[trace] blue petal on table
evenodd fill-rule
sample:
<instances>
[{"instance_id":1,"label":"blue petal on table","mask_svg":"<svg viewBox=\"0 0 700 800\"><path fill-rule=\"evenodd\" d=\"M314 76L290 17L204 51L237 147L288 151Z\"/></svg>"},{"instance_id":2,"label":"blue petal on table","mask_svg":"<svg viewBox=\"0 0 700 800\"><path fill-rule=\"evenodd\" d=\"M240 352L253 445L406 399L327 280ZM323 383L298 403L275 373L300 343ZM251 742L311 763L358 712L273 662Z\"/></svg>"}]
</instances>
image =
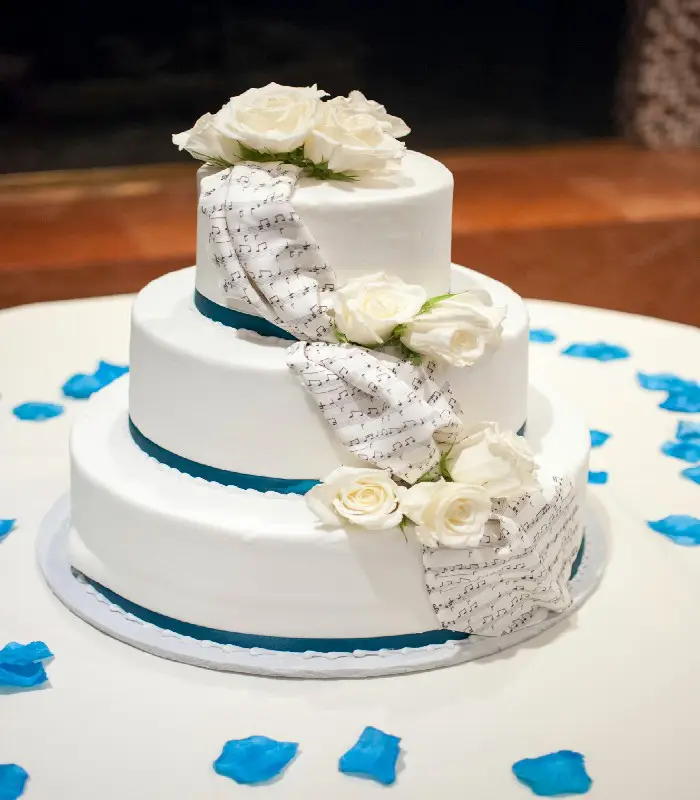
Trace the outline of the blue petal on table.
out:
<instances>
[{"instance_id":1,"label":"blue petal on table","mask_svg":"<svg viewBox=\"0 0 700 800\"><path fill-rule=\"evenodd\" d=\"M685 420L679 420L676 431L676 439L683 441L695 441L700 443L700 422L697 422Z\"/></svg>"},{"instance_id":2,"label":"blue petal on table","mask_svg":"<svg viewBox=\"0 0 700 800\"><path fill-rule=\"evenodd\" d=\"M681 471L681 475L686 478L690 479L696 483L700 484L700 466L693 467L687 468Z\"/></svg>"},{"instance_id":3,"label":"blue petal on table","mask_svg":"<svg viewBox=\"0 0 700 800\"><path fill-rule=\"evenodd\" d=\"M537 328L529 330L529 341L539 343L551 343L557 340L557 335L551 330L544 328Z\"/></svg>"},{"instance_id":4,"label":"blue petal on table","mask_svg":"<svg viewBox=\"0 0 700 800\"><path fill-rule=\"evenodd\" d=\"M62 386L62 391L65 396L77 399L85 399L120 377L128 371L128 367L109 363L101 360L94 373L77 373L68 378Z\"/></svg>"},{"instance_id":5,"label":"blue petal on table","mask_svg":"<svg viewBox=\"0 0 700 800\"><path fill-rule=\"evenodd\" d=\"M641 388L652 391L674 391L681 390L687 387L691 387L698 386L696 382L685 379L671 373L667 373L649 374L641 372L637 372L637 380Z\"/></svg>"},{"instance_id":6,"label":"blue petal on table","mask_svg":"<svg viewBox=\"0 0 700 800\"><path fill-rule=\"evenodd\" d=\"M255 784L268 781L280 774L285 767L293 760L298 751L298 743L277 741L265 736L251 736L244 739L226 741L220 755L213 765L216 773L230 778L240 784Z\"/></svg>"},{"instance_id":7,"label":"blue petal on table","mask_svg":"<svg viewBox=\"0 0 700 800\"><path fill-rule=\"evenodd\" d=\"M603 342L595 343L573 343L563 350L561 354L572 357L592 359L604 362L629 358L630 354L629 350L621 346Z\"/></svg>"},{"instance_id":8,"label":"blue petal on table","mask_svg":"<svg viewBox=\"0 0 700 800\"><path fill-rule=\"evenodd\" d=\"M29 775L23 768L15 764L0 764L0 800L15 800L23 794Z\"/></svg>"},{"instance_id":9,"label":"blue petal on table","mask_svg":"<svg viewBox=\"0 0 700 800\"><path fill-rule=\"evenodd\" d=\"M692 463L700 462L700 441L696 442L690 440L685 441L669 441L662 444L661 449L662 453L669 456Z\"/></svg>"},{"instance_id":10,"label":"blue petal on table","mask_svg":"<svg viewBox=\"0 0 700 800\"><path fill-rule=\"evenodd\" d=\"M22 421L43 421L60 415L64 413L65 409L62 405L53 403L37 402L27 402L13 407L13 414Z\"/></svg>"},{"instance_id":11,"label":"blue petal on table","mask_svg":"<svg viewBox=\"0 0 700 800\"><path fill-rule=\"evenodd\" d=\"M657 532L667 537L676 543L681 545L692 546L700 545L700 519L687 515L671 515L659 520L647 522L648 527Z\"/></svg>"},{"instance_id":12,"label":"blue petal on table","mask_svg":"<svg viewBox=\"0 0 700 800\"><path fill-rule=\"evenodd\" d=\"M671 390L668 394L666 399L659 406L660 408L671 411L689 413L700 413L700 385L694 385L688 384L683 387Z\"/></svg>"},{"instance_id":13,"label":"blue petal on table","mask_svg":"<svg viewBox=\"0 0 700 800\"><path fill-rule=\"evenodd\" d=\"M355 744L339 759L339 770L346 774L372 779L384 785L392 785L396 779L396 765L400 751L400 738L384 732L369 725L364 730Z\"/></svg>"},{"instance_id":14,"label":"blue petal on table","mask_svg":"<svg viewBox=\"0 0 700 800\"><path fill-rule=\"evenodd\" d=\"M596 485L602 485L607 483L608 479L608 473L605 471L588 471L588 483Z\"/></svg>"},{"instance_id":15,"label":"blue petal on table","mask_svg":"<svg viewBox=\"0 0 700 800\"><path fill-rule=\"evenodd\" d=\"M523 759L513 764L512 769L517 779L529 787L538 796L551 797L567 794L586 794L593 783L586 771L584 757L578 752L567 750L563 750L535 758Z\"/></svg>"},{"instance_id":16,"label":"blue petal on table","mask_svg":"<svg viewBox=\"0 0 700 800\"><path fill-rule=\"evenodd\" d=\"M28 644L20 644L16 642L10 642L0 650L0 686L8 686L26 688L37 686L46 682L48 678L44 668L43 661L53 656L46 644L40 641L35 641Z\"/></svg>"},{"instance_id":17,"label":"blue petal on table","mask_svg":"<svg viewBox=\"0 0 700 800\"><path fill-rule=\"evenodd\" d=\"M596 448L600 447L610 438L612 434L597 430L591 428L590 433L591 447Z\"/></svg>"},{"instance_id":18,"label":"blue petal on table","mask_svg":"<svg viewBox=\"0 0 700 800\"><path fill-rule=\"evenodd\" d=\"M10 533L14 528L16 523L16 519L0 519L0 540Z\"/></svg>"}]
</instances>

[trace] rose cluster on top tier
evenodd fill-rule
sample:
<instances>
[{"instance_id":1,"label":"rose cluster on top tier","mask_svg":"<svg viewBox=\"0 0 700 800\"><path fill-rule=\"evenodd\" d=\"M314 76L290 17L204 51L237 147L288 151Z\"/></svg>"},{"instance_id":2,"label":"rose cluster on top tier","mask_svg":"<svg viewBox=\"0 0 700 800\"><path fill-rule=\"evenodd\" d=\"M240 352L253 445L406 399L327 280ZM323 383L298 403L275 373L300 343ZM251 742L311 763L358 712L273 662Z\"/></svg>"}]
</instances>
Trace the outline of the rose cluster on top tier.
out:
<instances>
[{"instance_id":1,"label":"rose cluster on top tier","mask_svg":"<svg viewBox=\"0 0 700 800\"><path fill-rule=\"evenodd\" d=\"M496 346L500 339L505 309L493 305L490 295L485 291L477 289L430 298L420 285L407 284L399 278L379 272L351 280L328 296L327 302L334 319L337 335L340 340L371 348L388 345L398 345L409 359L418 361L422 355L441 363L457 367L471 366L483 356L487 348Z\"/></svg>"},{"instance_id":2,"label":"rose cluster on top tier","mask_svg":"<svg viewBox=\"0 0 700 800\"><path fill-rule=\"evenodd\" d=\"M321 179L352 179L363 173L397 169L406 149L399 139L411 132L402 119L387 113L383 105L367 99L360 91L353 91L346 97L337 97L323 101L327 94L314 85L309 87L290 87L272 83L264 87L251 89L232 98L215 114L208 113L199 118L190 130L173 135L173 142L199 160L227 167L241 160L266 161L280 161L301 166L308 175Z\"/></svg>"},{"instance_id":3,"label":"rose cluster on top tier","mask_svg":"<svg viewBox=\"0 0 700 800\"><path fill-rule=\"evenodd\" d=\"M412 522L419 542L429 547L467 548L480 546L486 535L486 524L492 516L492 501L499 498L510 499L538 488L534 456L523 437L510 432L501 432L495 423L482 423L467 431L463 439L444 453L438 474L431 475L409 487L403 487L394 481L388 471L382 469L339 467L306 495L308 505L321 521L330 525L352 524L368 530L385 530Z\"/></svg>"}]
</instances>

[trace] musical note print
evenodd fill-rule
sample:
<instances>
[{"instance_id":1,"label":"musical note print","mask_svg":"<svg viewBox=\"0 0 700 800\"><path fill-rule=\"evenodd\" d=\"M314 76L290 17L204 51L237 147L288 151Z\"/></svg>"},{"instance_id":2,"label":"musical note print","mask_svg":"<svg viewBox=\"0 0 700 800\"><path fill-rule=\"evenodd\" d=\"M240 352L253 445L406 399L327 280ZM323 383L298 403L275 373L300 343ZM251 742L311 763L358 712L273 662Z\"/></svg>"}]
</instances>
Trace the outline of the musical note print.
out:
<instances>
[{"instance_id":1,"label":"musical note print","mask_svg":"<svg viewBox=\"0 0 700 800\"><path fill-rule=\"evenodd\" d=\"M341 344L298 342L287 350L287 364L297 375L330 425L340 443L360 459L387 469L411 483L437 464L439 459L437 442L454 443L462 429L461 420L449 401L449 386L439 387L428 375L426 369L385 353L368 351L360 347Z\"/></svg>"},{"instance_id":2,"label":"musical note print","mask_svg":"<svg viewBox=\"0 0 700 800\"><path fill-rule=\"evenodd\" d=\"M209 221L209 245L211 258L222 276L221 285L225 296L247 303L251 312L288 331L301 340L333 340L331 320L321 299L322 293L335 290L335 275L322 256L318 245L292 206L292 196L300 169L291 165L275 163L242 162L202 180L200 206Z\"/></svg>"},{"instance_id":3,"label":"musical note print","mask_svg":"<svg viewBox=\"0 0 700 800\"><path fill-rule=\"evenodd\" d=\"M486 636L499 636L542 621L550 611L561 612L571 605L571 597L568 585L573 563L581 545L583 534L581 513L572 482L562 477L539 475L543 488L510 501L494 500L492 521L487 524L488 543L478 548L457 549L424 547L422 554L427 592L442 628ZM504 524L500 518L516 524Z\"/></svg>"}]
</instances>

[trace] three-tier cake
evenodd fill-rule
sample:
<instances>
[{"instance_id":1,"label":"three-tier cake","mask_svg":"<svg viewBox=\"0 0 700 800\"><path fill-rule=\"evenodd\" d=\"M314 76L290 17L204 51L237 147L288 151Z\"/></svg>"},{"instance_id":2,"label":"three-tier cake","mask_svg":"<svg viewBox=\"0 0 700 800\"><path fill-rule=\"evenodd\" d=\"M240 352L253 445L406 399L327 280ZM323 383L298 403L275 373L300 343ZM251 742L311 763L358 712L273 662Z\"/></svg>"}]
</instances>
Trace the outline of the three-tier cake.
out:
<instances>
[{"instance_id":1,"label":"three-tier cake","mask_svg":"<svg viewBox=\"0 0 700 800\"><path fill-rule=\"evenodd\" d=\"M584 548L583 512L589 442L588 431L577 415L528 377L528 314L522 299L506 286L450 261L453 176L440 162L404 147L405 124L357 92L327 101L316 87L293 88L271 85L234 98L215 115L206 115L174 141L206 164L198 171L197 264L150 282L137 296L132 313L130 373L95 396L73 429L70 558L75 571L108 601L200 640L273 652L345 653L403 651L510 635L571 608L570 584Z\"/></svg>"}]
</instances>

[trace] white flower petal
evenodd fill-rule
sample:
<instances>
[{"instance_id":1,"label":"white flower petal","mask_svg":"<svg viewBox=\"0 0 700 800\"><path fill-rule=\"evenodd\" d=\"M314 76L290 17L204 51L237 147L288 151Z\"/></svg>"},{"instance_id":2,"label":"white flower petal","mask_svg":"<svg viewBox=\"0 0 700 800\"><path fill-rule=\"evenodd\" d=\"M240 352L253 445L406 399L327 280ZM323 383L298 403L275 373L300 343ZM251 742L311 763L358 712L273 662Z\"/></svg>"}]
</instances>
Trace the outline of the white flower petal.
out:
<instances>
[{"instance_id":1,"label":"white flower petal","mask_svg":"<svg viewBox=\"0 0 700 800\"><path fill-rule=\"evenodd\" d=\"M488 348L494 348L499 342L506 309L493 306L490 296L482 290L473 290L448 297L438 302L427 311L419 315L409 322L402 340L407 347L442 363L460 367L471 366L483 357Z\"/></svg>"}]
</instances>

